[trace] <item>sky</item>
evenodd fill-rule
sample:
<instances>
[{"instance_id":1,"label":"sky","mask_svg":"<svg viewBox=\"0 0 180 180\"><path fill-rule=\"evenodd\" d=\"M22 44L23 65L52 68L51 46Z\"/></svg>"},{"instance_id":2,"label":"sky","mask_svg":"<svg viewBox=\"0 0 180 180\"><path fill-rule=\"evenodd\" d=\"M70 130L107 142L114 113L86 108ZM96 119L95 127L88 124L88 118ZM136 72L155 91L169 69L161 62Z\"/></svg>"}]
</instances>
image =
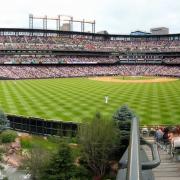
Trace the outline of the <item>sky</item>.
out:
<instances>
[{"instance_id":1,"label":"sky","mask_svg":"<svg viewBox=\"0 0 180 180\"><path fill-rule=\"evenodd\" d=\"M180 33L180 0L88 0L90 1L84 0L1 0L0 9L0 27L9 27L24 28L28 28L29 24L29 19L28 21L29 14L33 14L35 16L42 16L46 15L49 17L57 17L57 15L69 15L74 17L74 19L96 20L96 31L106 30L110 33L117 34L128 34L132 31L139 30L149 32L151 27L167 27L170 29L170 33ZM55 21L48 21L48 29L55 29ZM34 22L34 26L38 28L42 28L42 22L38 20ZM76 23L74 26L74 30L80 30L80 24ZM85 31L90 30L90 26L85 26Z\"/></svg>"}]
</instances>

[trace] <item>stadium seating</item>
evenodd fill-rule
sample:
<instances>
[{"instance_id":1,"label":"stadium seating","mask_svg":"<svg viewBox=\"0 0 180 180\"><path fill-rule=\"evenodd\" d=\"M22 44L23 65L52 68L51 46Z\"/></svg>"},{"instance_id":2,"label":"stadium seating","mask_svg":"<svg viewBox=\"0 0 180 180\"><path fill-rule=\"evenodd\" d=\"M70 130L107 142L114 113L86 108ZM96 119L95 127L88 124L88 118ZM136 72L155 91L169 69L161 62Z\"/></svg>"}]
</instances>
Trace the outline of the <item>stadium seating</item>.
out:
<instances>
[{"instance_id":1,"label":"stadium seating","mask_svg":"<svg viewBox=\"0 0 180 180\"><path fill-rule=\"evenodd\" d=\"M106 51L104 52L113 51L137 51L144 52L142 51L149 52L175 52L180 51L180 40L170 40L172 41L166 40L149 40L147 41L142 38L142 40L135 41L133 40L126 41L122 40L105 40L107 41L99 40L94 40L86 39L86 36L82 37L74 36L73 38L65 36L55 36L57 37L51 36L46 37L42 36L13 36L7 35L5 36L0 36L0 50L9 49L9 50L16 49L22 49L26 50L31 49L44 50L48 49L57 50L77 50L98 51Z\"/></svg>"},{"instance_id":2,"label":"stadium seating","mask_svg":"<svg viewBox=\"0 0 180 180\"><path fill-rule=\"evenodd\" d=\"M120 38L114 39L110 37L107 38L103 37L96 38L91 35L87 36L84 34L79 35L75 34L67 35L69 34L50 34L43 35L38 34L32 35L29 33L21 35L19 34L14 35L2 32L0 35L0 51L2 52L0 56L0 78L14 78L18 79L25 78L41 78L64 77L93 76L101 75L146 76L173 76L180 77L180 59L177 55L168 56L164 56L161 54L169 52L172 54L180 51L180 41L176 38L165 38L161 39L149 38ZM136 52L141 53L137 56ZM86 55L86 52L91 53ZM134 52L135 54L131 56Z\"/></svg>"},{"instance_id":3,"label":"stadium seating","mask_svg":"<svg viewBox=\"0 0 180 180\"><path fill-rule=\"evenodd\" d=\"M4 77L17 79L36 78L44 78L65 77L70 77L91 76L108 75L137 76L173 76L180 77L180 66L174 66L168 67L170 66L156 65L109 65L105 66L99 65L79 65L59 66L53 65L55 66L32 65L5 65L1 65L0 68L0 77Z\"/></svg>"},{"instance_id":4,"label":"stadium seating","mask_svg":"<svg viewBox=\"0 0 180 180\"><path fill-rule=\"evenodd\" d=\"M80 64L80 63L84 64L88 63L86 64L106 63L114 63L120 60L116 57L88 57L84 56L80 57L76 56L39 56L33 57L35 56L10 56L4 55L6 56L0 56L0 64L45 64L49 63L50 64Z\"/></svg>"}]
</instances>

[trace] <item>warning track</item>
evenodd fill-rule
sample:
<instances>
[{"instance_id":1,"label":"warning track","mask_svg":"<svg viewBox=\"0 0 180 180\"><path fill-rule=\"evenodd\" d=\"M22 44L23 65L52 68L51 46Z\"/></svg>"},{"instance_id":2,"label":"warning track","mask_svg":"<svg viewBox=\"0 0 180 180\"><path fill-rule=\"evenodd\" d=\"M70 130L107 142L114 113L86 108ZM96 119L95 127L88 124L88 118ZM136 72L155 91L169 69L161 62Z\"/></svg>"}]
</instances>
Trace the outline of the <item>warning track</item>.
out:
<instances>
[{"instance_id":1,"label":"warning track","mask_svg":"<svg viewBox=\"0 0 180 180\"><path fill-rule=\"evenodd\" d=\"M146 79L135 79L137 78L126 80L128 79L118 79L117 77L113 76L107 76L103 77L92 77L88 79L99 81L110 82L125 83L152 83L165 82L169 82L178 80L177 78L173 78L161 77L152 77L152 79L147 78L149 79L144 78Z\"/></svg>"}]
</instances>

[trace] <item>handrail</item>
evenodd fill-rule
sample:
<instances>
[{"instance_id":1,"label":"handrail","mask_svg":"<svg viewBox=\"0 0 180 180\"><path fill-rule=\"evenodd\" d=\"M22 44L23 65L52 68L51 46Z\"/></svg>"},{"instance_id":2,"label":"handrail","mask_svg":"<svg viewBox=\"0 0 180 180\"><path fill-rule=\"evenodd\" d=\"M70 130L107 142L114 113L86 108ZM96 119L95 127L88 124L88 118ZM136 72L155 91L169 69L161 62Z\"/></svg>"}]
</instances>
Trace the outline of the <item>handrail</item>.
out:
<instances>
[{"instance_id":1,"label":"handrail","mask_svg":"<svg viewBox=\"0 0 180 180\"><path fill-rule=\"evenodd\" d=\"M127 176L127 180L132 180L137 179L135 180L139 180L143 179L140 177L142 176L141 171L142 167L141 169L140 156L140 146L139 129L139 125L138 120L137 118L133 118L131 125L130 144L129 142L128 161Z\"/></svg>"},{"instance_id":2,"label":"handrail","mask_svg":"<svg viewBox=\"0 0 180 180\"><path fill-rule=\"evenodd\" d=\"M119 162L120 168L119 172L118 170L117 180L140 180L145 179L148 177L149 179L153 179L154 175L153 177L152 169L157 167L160 163L160 158L158 150L156 144L152 144L144 139L140 138L139 127L139 122L137 118L133 118L131 122L131 126L130 139L129 146ZM145 152L146 151L140 150L140 145L146 145L150 147L152 154L152 161L148 161L146 158L147 156Z\"/></svg>"},{"instance_id":3,"label":"handrail","mask_svg":"<svg viewBox=\"0 0 180 180\"><path fill-rule=\"evenodd\" d=\"M141 145L146 145L150 147L152 152L152 161L142 162L141 163L142 170L146 170L155 168L160 165L161 162L157 146L157 144L152 144L142 138L140 139ZM128 167L127 159L126 161L122 160L120 160L120 166L123 170L124 169Z\"/></svg>"},{"instance_id":4,"label":"handrail","mask_svg":"<svg viewBox=\"0 0 180 180\"><path fill-rule=\"evenodd\" d=\"M152 161L144 162L142 164L142 169L144 170L151 169L155 168L160 165L161 162L157 146L157 144L152 144L145 140L146 139L141 138L141 144L144 144L150 147L152 152Z\"/></svg>"}]
</instances>

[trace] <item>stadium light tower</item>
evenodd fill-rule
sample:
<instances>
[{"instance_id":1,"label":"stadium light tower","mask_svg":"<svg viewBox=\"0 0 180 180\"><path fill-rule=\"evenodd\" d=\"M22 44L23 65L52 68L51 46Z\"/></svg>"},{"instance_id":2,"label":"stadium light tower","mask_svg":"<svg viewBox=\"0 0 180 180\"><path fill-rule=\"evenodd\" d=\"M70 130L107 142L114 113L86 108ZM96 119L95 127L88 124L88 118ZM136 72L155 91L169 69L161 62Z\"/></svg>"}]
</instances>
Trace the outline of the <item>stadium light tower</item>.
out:
<instances>
[{"instance_id":1,"label":"stadium light tower","mask_svg":"<svg viewBox=\"0 0 180 180\"><path fill-rule=\"evenodd\" d=\"M69 29L71 32L73 29L73 17L68 15L58 15L57 26L57 30L61 30L61 22L66 21L68 22L70 28Z\"/></svg>"},{"instance_id":2,"label":"stadium light tower","mask_svg":"<svg viewBox=\"0 0 180 180\"><path fill-rule=\"evenodd\" d=\"M72 17L73 16L65 15L59 15L55 18L50 18L45 15L44 17L37 17L32 14L29 14L29 29L33 29L34 27L34 20L35 20L39 19L43 21L43 29L46 30L48 29L48 21L53 21L51 20L56 21L56 30L61 30L61 22L67 22L69 25L69 30L72 31L73 29L73 23L80 23L81 27L81 32L85 32L85 24L90 24L92 27L91 31L93 32L91 33L95 33L95 20L93 21L89 21L82 19L84 20L77 20Z\"/></svg>"},{"instance_id":3,"label":"stadium light tower","mask_svg":"<svg viewBox=\"0 0 180 180\"><path fill-rule=\"evenodd\" d=\"M33 29L33 14L29 14L29 29Z\"/></svg>"}]
</instances>

